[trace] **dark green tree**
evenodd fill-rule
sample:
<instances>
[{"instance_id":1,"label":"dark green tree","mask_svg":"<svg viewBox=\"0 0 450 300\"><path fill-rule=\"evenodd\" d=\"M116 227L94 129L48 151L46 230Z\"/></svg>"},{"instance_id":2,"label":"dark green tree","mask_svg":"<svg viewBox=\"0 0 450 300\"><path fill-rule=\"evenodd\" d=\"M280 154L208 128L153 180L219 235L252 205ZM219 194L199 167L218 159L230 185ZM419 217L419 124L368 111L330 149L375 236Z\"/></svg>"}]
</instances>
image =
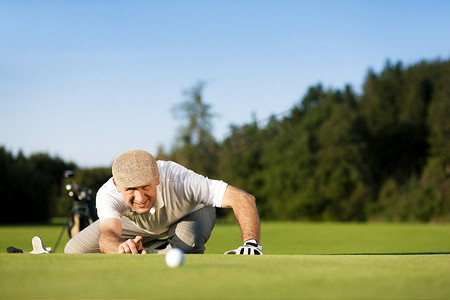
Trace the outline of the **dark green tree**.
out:
<instances>
[{"instance_id":1,"label":"dark green tree","mask_svg":"<svg viewBox=\"0 0 450 300\"><path fill-rule=\"evenodd\" d=\"M0 191L5 202L4 210L0 217L0 223L7 223L47 221L50 217L54 215L56 203L59 196L64 170L72 168L76 165L72 163L67 163L57 157L51 157L47 154L41 153L34 154L27 158L20 150L16 157L9 152L4 147L0 147Z\"/></svg>"}]
</instances>

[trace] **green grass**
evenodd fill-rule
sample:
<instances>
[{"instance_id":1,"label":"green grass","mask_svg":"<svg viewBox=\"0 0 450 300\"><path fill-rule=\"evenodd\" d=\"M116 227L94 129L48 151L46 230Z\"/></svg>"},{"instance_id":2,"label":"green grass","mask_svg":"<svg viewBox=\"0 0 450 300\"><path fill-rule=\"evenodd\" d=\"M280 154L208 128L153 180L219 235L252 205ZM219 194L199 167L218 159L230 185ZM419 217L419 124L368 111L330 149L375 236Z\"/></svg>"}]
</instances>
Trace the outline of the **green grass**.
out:
<instances>
[{"instance_id":1,"label":"green grass","mask_svg":"<svg viewBox=\"0 0 450 300\"><path fill-rule=\"evenodd\" d=\"M265 255L260 257L224 256L223 252L240 244L238 227L234 224L217 224L207 245L207 255L186 255L185 266L175 269L166 268L162 255L148 255L144 256L87 254L83 255L66 255L62 254L36 255L6 254L5 249L10 245L31 249L31 236L40 234L48 245L53 246L62 226L0 226L0 299L208 299L450 299L450 225L396 224L357 224L264 222L262 226L262 241ZM63 242L58 251L62 251Z\"/></svg>"}]
</instances>

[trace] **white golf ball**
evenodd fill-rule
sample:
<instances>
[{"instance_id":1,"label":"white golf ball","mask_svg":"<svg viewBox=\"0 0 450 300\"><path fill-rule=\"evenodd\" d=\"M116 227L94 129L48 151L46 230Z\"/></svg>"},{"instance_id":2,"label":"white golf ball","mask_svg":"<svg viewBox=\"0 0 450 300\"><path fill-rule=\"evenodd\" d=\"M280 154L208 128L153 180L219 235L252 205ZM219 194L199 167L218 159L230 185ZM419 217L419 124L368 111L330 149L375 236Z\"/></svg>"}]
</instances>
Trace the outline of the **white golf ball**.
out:
<instances>
[{"instance_id":1,"label":"white golf ball","mask_svg":"<svg viewBox=\"0 0 450 300\"><path fill-rule=\"evenodd\" d=\"M182 265L184 261L184 252L181 250L177 248L175 248L168 251L165 256L165 261L168 267L173 268L174 268L178 267Z\"/></svg>"}]
</instances>

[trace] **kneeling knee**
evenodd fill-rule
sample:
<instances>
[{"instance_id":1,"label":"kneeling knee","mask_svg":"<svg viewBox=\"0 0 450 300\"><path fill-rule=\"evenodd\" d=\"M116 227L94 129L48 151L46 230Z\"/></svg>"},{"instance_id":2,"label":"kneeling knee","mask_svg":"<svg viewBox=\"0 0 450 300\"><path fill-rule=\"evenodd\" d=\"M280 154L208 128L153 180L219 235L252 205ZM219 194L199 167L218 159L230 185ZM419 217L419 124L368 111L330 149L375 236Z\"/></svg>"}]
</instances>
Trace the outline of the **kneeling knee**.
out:
<instances>
[{"instance_id":1,"label":"kneeling knee","mask_svg":"<svg viewBox=\"0 0 450 300\"><path fill-rule=\"evenodd\" d=\"M172 248L178 248L188 254L203 254L205 251L205 247L203 243L199 243L182 241L181 239L175 236L174 238L168 240Z\"/></svg>"},{"instance_id":2,"label":"kneeling knee","mask_svg":"<svg viewBox=\"0 0 450 300\"><path fill-rule=\"evenodd\" d=\"M71 240L65 245L64 252L66 254L72 254L79 253L79 251L76 251L76 249L70 245L72 244L71 241L73 240Z\"/></svg>"}]
</instances>

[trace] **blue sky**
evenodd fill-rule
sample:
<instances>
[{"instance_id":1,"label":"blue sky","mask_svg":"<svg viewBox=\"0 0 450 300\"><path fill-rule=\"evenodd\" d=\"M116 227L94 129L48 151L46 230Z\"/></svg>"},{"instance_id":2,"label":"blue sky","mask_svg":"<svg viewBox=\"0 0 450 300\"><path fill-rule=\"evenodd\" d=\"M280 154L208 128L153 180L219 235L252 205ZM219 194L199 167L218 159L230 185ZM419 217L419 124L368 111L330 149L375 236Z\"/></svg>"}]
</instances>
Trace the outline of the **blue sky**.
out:
<instances>
[{"instance_id":1,"label":"blue sky","mask_svg":"<svg viewBox=\"0 0 450 300\"><path fill-rule=\"evenodd\" d=\"M75 162L82 167L109 166L117 155L131 149L145 149L155 154L159 145L170 151L182 121L176 120L172 112L174 107L185 100L182 92L205 80L204 101L210 104L216 116L213 121L215 137L220 141L226 136L231 124L240 125L286 111L297 105L309 87L320 82L327 88L340 89L349 83L358 93L369 68L379 73L387 59L409 65L425 60L450 59L450 1L282 1L138 1L130 0L32 1L0 0L0 145L16 154L20 149L27 155L37 152L46 152Z\"/></svg>"}]
</instances>

